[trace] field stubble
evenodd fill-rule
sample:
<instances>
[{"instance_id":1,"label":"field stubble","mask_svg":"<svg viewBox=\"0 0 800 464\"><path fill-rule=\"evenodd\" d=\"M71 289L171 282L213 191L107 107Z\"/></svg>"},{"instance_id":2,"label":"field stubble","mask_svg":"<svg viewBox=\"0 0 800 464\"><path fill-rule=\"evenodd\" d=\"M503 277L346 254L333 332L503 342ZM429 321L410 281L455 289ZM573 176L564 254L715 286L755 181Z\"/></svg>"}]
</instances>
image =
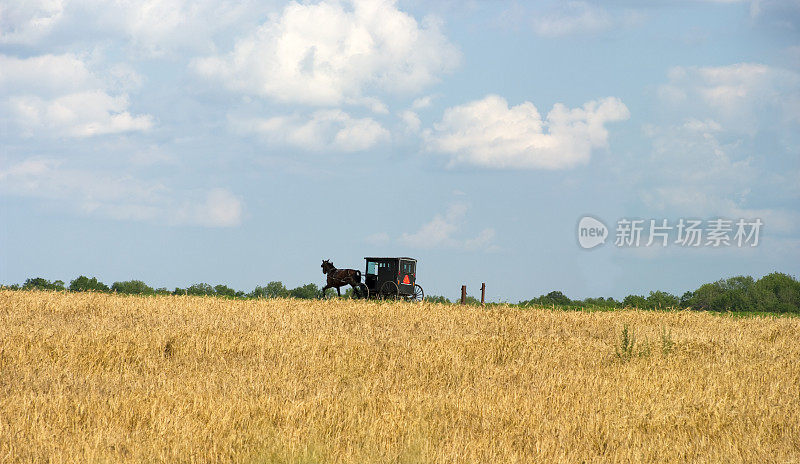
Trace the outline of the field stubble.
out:
<instances>
[{"instance_id":1,"label":"field stubble","mask_svg":"<svg viewBox=\"0 0 800 464\"><path fill-rule=\"evenodd\" d=\"M129 297L95 294L0 291L0 462L555 462L673 462L696 461L755 462L800 462L800 318L726 318L703 313L623 311L585 313L503 307L484 309L444 305L277 299L237 301L194 297ZM628 326L634 345L621 351L621 331Z\"/></svg>"}]
</instances>

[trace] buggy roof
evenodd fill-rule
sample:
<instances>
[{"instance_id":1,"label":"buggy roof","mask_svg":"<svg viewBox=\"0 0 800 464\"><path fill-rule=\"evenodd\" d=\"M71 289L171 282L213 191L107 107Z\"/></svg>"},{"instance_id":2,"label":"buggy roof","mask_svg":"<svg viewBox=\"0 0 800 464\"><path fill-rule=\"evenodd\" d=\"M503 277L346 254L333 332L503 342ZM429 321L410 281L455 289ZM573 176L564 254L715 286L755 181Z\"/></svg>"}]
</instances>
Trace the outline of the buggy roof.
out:
<instances>
[{"instance_id":1,"label":"buggy roof","mask_svg":"<svg viewBox=\"0 0 800 464\"><path fill-rule=\"evenodd\" d=\"M408 257L365 257L365 260L372 261L379 261L384 260L382 261L395 260L404 260L417 261L416 259Z\"/></svg>"}]
</instances>

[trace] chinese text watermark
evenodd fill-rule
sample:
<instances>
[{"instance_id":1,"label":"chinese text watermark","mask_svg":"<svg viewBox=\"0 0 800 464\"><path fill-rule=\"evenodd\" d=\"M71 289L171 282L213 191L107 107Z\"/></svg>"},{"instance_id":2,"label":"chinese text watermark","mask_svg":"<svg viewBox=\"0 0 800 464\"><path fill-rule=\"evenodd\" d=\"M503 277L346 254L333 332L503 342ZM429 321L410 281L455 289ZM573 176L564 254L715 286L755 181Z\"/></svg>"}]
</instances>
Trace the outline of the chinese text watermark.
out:
<instances>
[{"instance_id":1,"label":"chinese text watermark","mask_svg":"<svg viewBox=\"0 0 800 464\"><path fill-rule=\"evenodd\" d=\"M681 218L671 223L668 219L644 219L622 218L617 221L613 242L616 247L646 247L657 246L661 247L674 246L690 248L695 247L754 247L758 245L763 223L761 219L731 219L717 218L706 220ZM603 222L591 216L584 216L578 223L578 241L581 248L589 249L605 243L610 232Z\"/></svg>"}]
</instances>

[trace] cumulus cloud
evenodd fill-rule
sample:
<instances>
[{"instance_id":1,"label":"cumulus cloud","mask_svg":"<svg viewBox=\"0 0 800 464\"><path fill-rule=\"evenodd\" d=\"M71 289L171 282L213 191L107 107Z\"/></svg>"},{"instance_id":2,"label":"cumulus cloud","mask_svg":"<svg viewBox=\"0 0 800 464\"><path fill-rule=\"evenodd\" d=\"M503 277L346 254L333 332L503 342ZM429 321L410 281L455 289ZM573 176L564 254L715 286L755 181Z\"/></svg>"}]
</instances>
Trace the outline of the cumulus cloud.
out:
<instances>
[{"instance_id":1,"label":"cumulus cloud","mask_svg":"<svg viewBox=\"0 0 800 464\"><path fill-rule=\"evenodd\" d=\"M101 85L101 81L89 71L84 62L75 55L71 54L55 55L50 54L26 58L19 58L11 56L0 55L0 85L4 92L15 93L29 93L33 92L46 96L60 95Z\"/></svg>"},{"instance_id":2,"label":"cumulus cloud","mask_svg":"<svg viewBox=\"0 0 800 464\"><path fill-rule=\"evenodd\" d=\"M510 108L505 98L495 95L489 95L482 99L447 109L441 121L435 124L434 129L425 131L425 137L432 150L450 155L450 165L467 164L490 168L560 169L573 167L588 162L593 149L606 147L608 134L604 124L629 118L629 110L619 99L611 97L586 103L580 108L570 109L561 104L556 104L543 120L533 103L525 102Z\"/></svg>"},{"instance_id":3,"label":"cumulus cloud","mask_svg":"<svg viewBox=\"0 0 800 464\"><path fill-rule=\"evenodd\" d=\"M240 199L227 190L219 188L215 188L205 193L205 198L198 203L191 204L190 207L182 209L176 217L179 223L197 224L212 227L228 227L240 225L242 213L242 203Z\"/></svg>"},{"instance_id":4,"label":"cumulus cloud","mask_svg":"<svg viewBox=\"0 0 800 464\"><path fill-rule=\"evenodd\" d=\"M757 23L771 30L781 33L796 33L800 19L800 2L789 0L750 0L750 15Z\"/></svg>"},{"instance_id":5,"label":"cumulus cloud","mask_svg":"<svg viewBox=\"0 0 800 464\"><path fill-rule=\"evenodd\" d=\"M188 2L184 0L145 0L132 2L117 2L113 7L113 18L121 22L120 27L136 45L154 55L162 54L166 49L170 47L169 42L179 39L176 32L192 24L193 20L197 18L197 13L208 6L203 2Z\"/></svg>"},{"instance_id":6,"label":"cumulus cloud","mask_svg":"<svg viewBox=\"0 0 800 464\"><path fill-rule=\"evenodd\" d=\"M118 220L145 221L174 225L197 225L211 227L229 227L238 225L241 221L243 207L240 199L225 189L213 189L205 191L176 191L157 181L137 179L129 175L102 171L92 171L65 167L63 161L43 158L36 158L16 163L0 170L0 194L36 198L53 202L67 209L71 209L83 214L110 218Z\"/></svg>"},{"instance_id":7,"label":"cumulus cloud","mask_svg":"<svg viewBox=\"0 0 800 464\"><path fill-rule=\"evenodd\" d=\"M431 94L426 96L417 98L413 101L412 106L413 109L417 110L429 107L432 102L434 97Z\"/></svg>"},{"instance_id":8,"label":"cumulus cloud","mask_svg":"<svg viewBox=\"0 0 800 464\"><path fill-rule=\"evenodd\" d=\"M770 174L762 171L752 156L742 155L741 140L735 139L724 142L720 139L729 139L721 125L712 120L689 119L682 124L662 127L647 126L644 134L650 138L653 146L649 161L650 170L658 175L643 177L640 196L646 206L670 215L695 217L761 218L772 232L789 233L800 229L800 214L784 208L767 208L755 206L753 198L760 195L753 191L763 188L774 189L774 194L786 189L781 184L790 184L798 173Z\"/></svg>"},{"instance_id":9,"label":"cumulus cloud","mask_svg":"<svg viewBox=\"0 0 800 464\"><path fill-rule=\"evenodd\" d=\"M229 88L249 94L259 95L285 102L296 102L315 105L363 104L363 98L378 90L393 92L415 92L436 81L440 74L453 68L459 60L459 53L440 31L436 21L428 19L420 23L412 16L399 10L393 0L355 0L342 2L325 0L314 4L289 3L279 16L273 17L251 33L239 39L230 53L197 60L193 65L203 75L220 81Z\"/></svg>"},{"instance_id":10,"label":"cumulus cloud","mask_svg":"<svg viewBox=\"0 0 800 464\"><path fill-rule=\"evenodd\" d=\"M0 7L0 43L7 44L29 44L35 42L47 34L60 19L64 9L64 2L60 0L28 0L13 2L4 2Z\"/></svg>"},{"instance_id":11,"label":"cumulus cloud","mask_svg":"<svg viewBox=\"0 0 800 464\"><path fill-rule=\"evenodd\" d=\"M458 238L457 235L461 228L469 208L466 204L458 203L450 206L445 214L438 214L430 221L422 225L419 230L413 233L403 233L399 240L402 245L418 248L454 248L468 250L485 250L493 248L492 244L495 234L494 229L488 228L481 231L477 236L469 238Z\"/></svg>"},{"instance_id":12,"label":"cumulus cloud","mask_svg":"<svg viewBox=\"0 0 800 464\"><path fill-rule=\"evenodd\" d=\"M684 121L677 123L644 126L644 135L650 139L653 147L648 157L637 156L637 164L644 162L649 167L645 172L626 173L640 182L639 195L645 206L673 217L694 217L761 218L771 234L796 234L800 227L800 213L784 206L796 203L800 195L797 185L798 171L789 160L793 158L795 128L798 121L800 82L796 73L759 64L740 63L734 65L711 67L676 67L668 73L669 82L659 88L660 109L680 114ZM762 135L766 131L785 140L784 148L771 149L769 162L764 163ZM775 171L774 162L783 167Z\"/></svg>"},{"instance_id":13,"label":"cumulus cloud","mask_svg":"<svg viewBox=\"0 0 800 464\"><path fill-rule=\"evenodd\" d=\"M308 117L299 115L281 116L264 119L232 120L233 127L242 132L248 132L261 134L272 142L295 146L303 149L315 151L332 150L336 151L351 152L366 150L389 139L389 132L372 118L354 118L342 110L318 110Z\"/></svg>"},{"instance_id":14,"label":"cumulus cloud","mask_svg":"<svg viewBox=\"0 0 800 464\"><path fill-rule=\"evenodd\" d=\"M64 41L79 41L86 37L98 38L123 39L131 51L148 56L162 56L178 50L188 50L207 53L214 49L212 35L227 28L249 26L255 18L264 16L272 6L267 2L249 0L233 2L213 0L143 0L137 1L119 0L25 0L0 3L0 44L20 44L40 46L64 45Z\"/></svg>"},{"instance_id":15,"label":"cumulus cloud","mask_svg":"<svg viewBox=\"0 0 800 464\"><path fill-rule=\"evenodd\" d=\"M82 60L71 54L59 55L45 55L28 58L19 58L0 55L0 105L6 114L3 119L19 128L24 135L45 134L74 137L85 137L104 134L147 130L154 124L151 115L134 115L129 112L129 100L126 94L110 95L104 82L88 69Z\"/></svg>"},{"instance_id":16,"label":"cumulus cloud","mask_svg":"<svg viewBox=\"0 0 800 464\"><path fill-rule=\"evenodd\" d=\"M421 121L417 113L413 111L409 110L404 110L399 113L399 116L405 128L406 132L415 133L419 132L421 125Z\"/></svg>"},{"instance_id":17,"label":"cumulus cloud","mask_svg":"<svg viewBox=\"0 0 800 464\"><path fill-rule=\"evenodd\" d=\"M659 88L659 95L665 103L673 107L687 108L694 114L701 114L710 116L729 125L752 131L758 126L758 112L765 111L779 115L784 122L800 123L800 73L756 63L739 63L731 65L714 67L676 67L670 70L668 77L670 82Z\"/></svg>"}]
</instances>

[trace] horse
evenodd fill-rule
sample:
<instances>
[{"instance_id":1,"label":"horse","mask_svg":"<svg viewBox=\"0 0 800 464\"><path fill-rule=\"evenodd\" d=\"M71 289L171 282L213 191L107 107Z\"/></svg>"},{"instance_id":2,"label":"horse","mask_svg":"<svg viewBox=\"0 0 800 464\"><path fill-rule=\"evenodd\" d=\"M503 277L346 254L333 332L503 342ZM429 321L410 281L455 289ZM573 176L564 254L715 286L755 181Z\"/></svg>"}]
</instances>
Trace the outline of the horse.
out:
<instances>
[{"instance_id":1,"label":"horse","mask_svg":"<svg viewBox=\"0 0 800 464\"><path fill-rule=\"evenodd\" d=\"M336 288L338 296L341 296L340 287L345 285L349 285L355 290L361 283L361 272L354 269L337 269L330 260L323 260L321 267L323 273L327 275L327 282L321 291L324 298L325 292L328 288Z\"/></svg>"}]
</instances>

